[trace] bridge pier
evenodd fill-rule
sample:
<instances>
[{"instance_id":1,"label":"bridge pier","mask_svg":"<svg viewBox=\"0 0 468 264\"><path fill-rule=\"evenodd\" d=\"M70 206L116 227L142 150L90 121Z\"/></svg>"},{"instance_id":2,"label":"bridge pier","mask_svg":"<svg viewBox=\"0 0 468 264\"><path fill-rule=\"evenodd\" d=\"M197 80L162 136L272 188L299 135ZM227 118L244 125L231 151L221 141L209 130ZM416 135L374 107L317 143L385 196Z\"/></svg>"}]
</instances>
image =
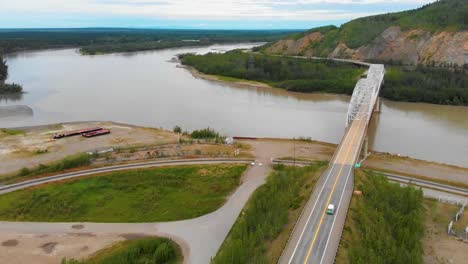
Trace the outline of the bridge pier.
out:
<instances>
[{"instance_id":1,"label":"bridge pier","mask_svg":"<svg viewBox=\"0 0 468 264\"><path fill-rule=\"evenodd\" d=\"M381 102L380 97L377 97L376 102L376 104L374 108L374 112L376 113L380 113L381 111Z\"/></svg>"},{"instance_id":2,"label":"bridge pier","mask_svg":"<svg viewBox=\"0 0 468 264\"><path fill-rule=\"evenodd\" d=\"M363 145L361 152L361 155L364 160L369 154L368 150L369 144L369 139L367 135L366 135L364 140Z\"/></svg>"}]
</instances>

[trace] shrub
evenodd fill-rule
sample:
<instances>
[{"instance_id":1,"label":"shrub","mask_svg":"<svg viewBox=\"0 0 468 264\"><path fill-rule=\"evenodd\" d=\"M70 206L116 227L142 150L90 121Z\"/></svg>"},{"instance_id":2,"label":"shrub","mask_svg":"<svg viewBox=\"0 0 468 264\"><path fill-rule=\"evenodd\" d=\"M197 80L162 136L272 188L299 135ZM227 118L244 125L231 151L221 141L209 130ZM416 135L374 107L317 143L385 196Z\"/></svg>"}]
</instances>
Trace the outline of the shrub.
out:
<instances>
[{"instance_id":1,"label":"shrub","mask_svg":"<svg viewBox=\"0 0 468 264\"><path fill-rule=\"evenodd\" d=\"M195 139L209 139L218 138L220 137L219 133L210 128L206 128L204 129L199 130L195 130L191 133L191 137Z\"/></svg>"}]
</instances>

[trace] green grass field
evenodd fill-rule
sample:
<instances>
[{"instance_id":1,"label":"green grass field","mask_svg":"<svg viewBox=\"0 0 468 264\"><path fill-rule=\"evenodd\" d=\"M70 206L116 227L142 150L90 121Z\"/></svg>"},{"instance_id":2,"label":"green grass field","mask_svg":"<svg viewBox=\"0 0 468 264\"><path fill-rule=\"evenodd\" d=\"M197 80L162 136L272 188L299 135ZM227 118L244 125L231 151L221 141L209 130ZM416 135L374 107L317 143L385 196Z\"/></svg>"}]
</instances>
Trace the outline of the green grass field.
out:
<instances>
[{"instance_id":1,"label":"green grass field","mask_svg":"<svg viewBox=\"0 0 468 264\"><path fill-rule=\"evenodd\" d=\"M166 238L149 237L145 238L124 241L116 244L110 247L99 251L87 260L80 260L80 261L72 259L68 260L63 260L61 264L151 264L171 264L182 263L182 256L181 251L177 244Z\"/></svg>"},{"instance_id":2,"label":"green grass field","mask_svg":"<svg viewBox=\"0 0 468 264\"><path fill-rule=\"evenodd\" d=\"M239 185L241 176L248 165L223 165L208 165L165 167L111 173L100 176L84 178L60 183L56 183L18 191L0 196L0 220L17 221L36 221L65 222L78 221L101 222L145 222L168 221L194 218L212 212L221 206L225 201L227 196Z\"/></svg>"}]
</instances>

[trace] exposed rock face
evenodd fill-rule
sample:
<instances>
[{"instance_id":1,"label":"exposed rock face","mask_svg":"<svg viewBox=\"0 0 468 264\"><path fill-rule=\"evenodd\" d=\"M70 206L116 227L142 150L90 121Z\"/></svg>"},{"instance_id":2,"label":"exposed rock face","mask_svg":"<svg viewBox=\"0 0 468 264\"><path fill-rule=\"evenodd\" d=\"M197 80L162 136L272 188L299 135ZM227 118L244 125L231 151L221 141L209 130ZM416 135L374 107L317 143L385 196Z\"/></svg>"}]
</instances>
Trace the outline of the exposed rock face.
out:
<instances>
[{"instance_id":1,"label":"exposed rock face","mask_svg":"<svg viewBox=\"0 0 468 264\"><path fill-rule=\"evenodd\" d=\"M268 48L269 53L279 54L279 53L287 55L301 55L312 56L313 51L309 47L311 43L322 40L324 36L319 32L314 32L296 40L290 39L280 40Z\"/></svg>"},{"instance_id":2,"label":"exposed rock face","mask_svg":"<svg viewBox=\"0 0 468 264\"><path fill-rule=\"evenodd\" d=\"M468 64L468 31L452 32L440 32L433 34L431 32L419 29L407 31L403 31L398 27L389 27L370 43L355 49L351 49L344 43L338 44L328 56L340 58L350 58L362 60L368 60L397 61L406 64L432 64L441 66L458 65L460 66ZM324 36L320 33L320 37L310 38L312 34L298 40L283 40L276 43L269 48L266 52L275 53L280 53L282 48L282 54L293 55L313 55L313 51L310 44L315 41L320 41Z\"/></svg>"}]
</instances>

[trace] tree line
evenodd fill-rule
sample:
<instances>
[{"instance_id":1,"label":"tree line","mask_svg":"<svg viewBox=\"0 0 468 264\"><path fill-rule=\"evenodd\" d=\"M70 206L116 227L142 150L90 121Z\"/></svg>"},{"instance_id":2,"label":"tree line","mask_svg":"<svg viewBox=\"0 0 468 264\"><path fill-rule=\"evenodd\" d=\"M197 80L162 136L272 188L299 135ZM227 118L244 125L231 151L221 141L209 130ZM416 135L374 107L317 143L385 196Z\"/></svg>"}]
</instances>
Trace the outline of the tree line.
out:
<instances>
[{"instance_id":1,"label":"tree line","mask_svg":"<svg viewBox=\"0 0 468 264\"><path fill-rule=\"evenodd\" d=\"M192 66L201 72L206 74L219 75L262 82L291 91L308 93L315 92L323 92L351 94L356 82L363 73L365 69L354 65L327 60L319 61L307 60L298 58L282 57L248 53L236 50L222 54L212 53L204 55L185 54L180 57L183 64Z\"/></svg>"},{"instance_id":2,"label":"tree line","mask_svg":"<svg viewBox=\"0 0 468 264\"><path fill-rule=\"evenodd\" d=\"M8 76L8 66L6 60L4 59L2 54L0 52L0 94L17 93L23 92L22 91L22 86L14 83L10 84L6 84L5 82Z\"/></svg>"},{"instance_id":3,"label":"tree line","mask_svg":"<svg viewBox=\"0 0 468 264\"><path fill-rule=\"evenodd\" d=\"M202 73L232 77L263 82L289 91L309 93L314 92L323 92L343 94L352 94L356 82L363 73L364 69L350 64L331 61L314 61L305 59L246 53L241 51L234 51L221 54L210 53L205 55L181 54L182 63L193 67ZM454 105L468 105L468 79L467 68L443 68L423 66L394 66L387 66L384 85L381 91L381 96L388 99L398 101L419 102Z\"/></svg>"},{"instance_id":4,"label":"tree line","mask_svg":"<svg viewBox=\"0 0 468 264\"><path fill-rule=\"evenodd\" d=\"M153 47L157 49L169 44L173 47L176 45L182 45L184 40L198 40L203 43L228 43L251 42L264 42L275 41L292 33L298 31L286 30L198 30L154 29L132 29L118 28L114 29L96 28L91 28L87 29L28 29L0 30L0 50L6 53L25 50L67 47L76 47L85 48L84 52L95 50L103 50L104 48L110 52L115 49L119 52L141 50L146 50ZM156 42L167 42L164 44L159 44Z\"/></svg>"}]
</instances>

